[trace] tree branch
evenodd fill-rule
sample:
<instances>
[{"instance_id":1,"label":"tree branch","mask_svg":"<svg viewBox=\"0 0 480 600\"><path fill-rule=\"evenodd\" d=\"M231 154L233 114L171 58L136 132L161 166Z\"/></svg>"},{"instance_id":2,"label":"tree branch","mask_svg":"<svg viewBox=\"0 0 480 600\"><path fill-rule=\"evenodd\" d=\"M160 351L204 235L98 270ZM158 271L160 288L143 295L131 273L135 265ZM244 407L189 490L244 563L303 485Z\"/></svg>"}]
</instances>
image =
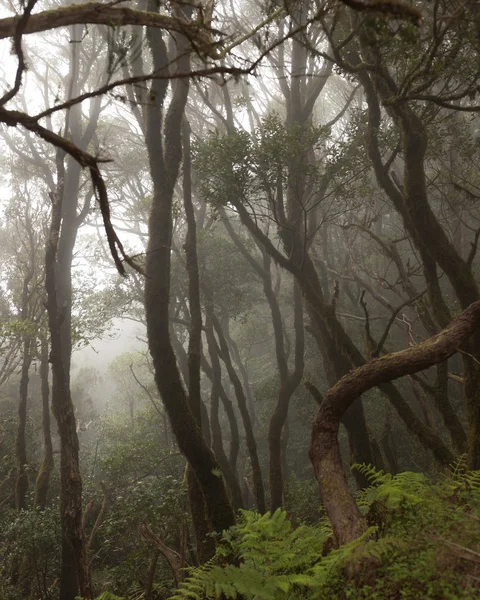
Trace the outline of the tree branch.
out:
<instances>
[{"instance_id":1,"label":"tree branch","mask_svg":"<svg viewBox=\"0 0 480 600\"><path fill-rule=\"evenodd\" d=\"M406 375L418 372L444 361L461 349L459 348L476 329L480 321L480 300L472 304L456 318L452 322L449 326L436 335L413 347L372 360L343 377L326 395L325 402L330 404L334 413L342 415L352 401L359 396L374 387Z\"/></svg>"}]
</instances>

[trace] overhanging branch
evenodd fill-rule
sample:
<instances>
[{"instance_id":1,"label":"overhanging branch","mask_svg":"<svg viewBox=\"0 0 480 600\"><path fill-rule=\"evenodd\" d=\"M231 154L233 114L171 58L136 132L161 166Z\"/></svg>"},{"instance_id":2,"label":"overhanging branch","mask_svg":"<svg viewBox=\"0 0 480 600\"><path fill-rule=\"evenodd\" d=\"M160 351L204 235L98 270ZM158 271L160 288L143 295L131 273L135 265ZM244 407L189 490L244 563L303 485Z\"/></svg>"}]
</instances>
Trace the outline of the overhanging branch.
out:
<instances>
[{"instance_id":1,"label":"overhanging branch","mask_svg":"<svg viewBox=\"0 0 480 600\"><path fill-rule=\"evenodd\" d=\"M354 399L377 385L388 382L403 376L421 371L444 361L461 349L462 344L470 337L479 326L480 318L480 300L472 304L438 334L413 347L372 360L343 377L328 393L325 398L325 403L330 405L334 413L342 415Z\"/></svg>"}]
</instances>

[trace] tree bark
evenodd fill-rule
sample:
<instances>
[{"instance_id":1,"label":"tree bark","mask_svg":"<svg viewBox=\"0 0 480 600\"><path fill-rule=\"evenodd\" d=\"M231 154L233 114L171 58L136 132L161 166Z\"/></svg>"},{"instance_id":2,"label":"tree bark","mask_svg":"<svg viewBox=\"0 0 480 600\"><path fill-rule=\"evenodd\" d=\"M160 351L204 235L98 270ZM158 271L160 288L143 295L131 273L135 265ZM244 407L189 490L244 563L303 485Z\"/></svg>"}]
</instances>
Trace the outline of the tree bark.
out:
<instances>
[{"instance_id":1,"label":"tree bark","mask_svg":"<svg viewBox=\"0 0 480 600\"><path fill-rule=\"evenodd\" d=\"M181 129L189 86L188 78L176 80L170 106L163 124L163 108L168 82L158 79L152 82L147 110L146 140L154 191L149 220L149 238L147 250L145 293L145 304L148 341L155 371L155 380L170 420L179 447L194 471L202 490L209 519L215 531L221 531L234 524L234 515L221 477L216 474L218 467L213 454L206 444L192 411L181 379L170 338L169 320L171 247L172 237L172 206L174 190L182 158ZM168 59L165 44L160 32L149 29L147 34L152 52L154 71L168 73ZM177 40L177 66L179 73L190 71L185 39L180 36Z\"/></svg>"},{"instance_id":2,"label":"tree bark","mask_svg":"<svg viewBox=\"0 0 480 600\"><path fill-rule=\"evenodd\" d=\"M53 450L51 435L48 370L49 372L48 353L48 343L46 337L42 336L41 340L40 361L41 394L42 396L42 424L44 444L44 456L37 476L34 493L34 509L39 510L45 510L50 479L54 467Z\"/></svg>"},{"instance_id":3,"label":"tree bark","mask_svg":"<svg viewBox=\"0 0 480 600\"><path fill-rule=\"evenodd\" d=\"M322 499L331 522L337 542L343 544L353 540L364 532L365 524L350 491L341 465L338 441L338 430L341 418L355 398L373 387L390 382L399 377L417 372L444 361L461 348L476 329L480 321L480 301L474 303L454 320L449 327L417 346L373 360L346 375L329 391L317 413L313 427L309 455L312 462L319 486Z\"/></svg>"},{"instance_id":4,"label":"tree bark","mask_svg":"<svg viewBox=\"0 0 480 600\"><path fill-rule=\"evenodd\" d=\"M216 316L212 314L212 322L217 335L220 348L219 354L223 361L234 389L245 432L247 447L251 465L255 500L257 505L257 510L262 514L266 512L265 496L262 473L257 450L257 446L249 411L248 412L247 399L240 380L232 364L228 347L220 322Z\"/></svg>"},{"instance_id":5,"label":"tree bark","mask_svg":"<svg viewBox=\"0 0 480 600\"><path fill-rule=\"evenodd\" d=\"M60 585L60 600L74 600L79 591L86 600L91 600L93 595L87 561L86 547L82 524L82 483L79 465L79 446L73 405L70 393L69 379L66 372L61 332L61 315L58 307L55 270L62 209L61 194L52 194L52 218L49 238L47 244L45 265L47 298L47 306L51 343L50 359L53 373L52 400L52 408L57 424L60 441L61 458L60 471L61 482L60 503L62 530L62 555Z\"/></svg>"}]
</instances>

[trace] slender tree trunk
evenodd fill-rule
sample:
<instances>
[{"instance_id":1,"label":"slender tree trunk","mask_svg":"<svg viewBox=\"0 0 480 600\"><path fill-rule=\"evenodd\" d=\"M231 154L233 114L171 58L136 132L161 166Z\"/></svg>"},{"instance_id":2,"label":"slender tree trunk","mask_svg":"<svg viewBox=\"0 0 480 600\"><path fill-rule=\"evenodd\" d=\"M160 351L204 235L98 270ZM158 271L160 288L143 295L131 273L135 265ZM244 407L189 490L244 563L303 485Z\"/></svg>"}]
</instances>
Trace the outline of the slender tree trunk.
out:
<instances>
[{"instance_id":1,"label":"slender tree trunk","mask_svg":"<svg viewBox=\"0 0 480 600\"><path fill-rule=\"evenodd\" d=\"M34 509L43 510L46 505L50 479L54 465L51 432L49 396L49 387L48 374L49 370L48 355L48 343L46 337L42 336L41 340L40 369L42 404L42 424L44 443L44 455L37 477L34 494Z\"/></svg>"},{"instance_id":2,"label":"slender tree trunk","mask_svg":"<svg viewBox=\"0 0 480 600\"><path fill-rule=\"evenodd\" d=\"M229 349L230 353L233 358L234 363L235 363L240 374L243 387L246 396L248 408L254 431L257 423L257 419L255 405L247 370L241 358L237 343L230 337L228 319L225 319L224 323L222 323L222 327Z\"/></svg>"},{"instance_id":3,"label":"slender tree trunk","mask_svg":"<svg viewBox=\"0 0 480 600\"><path fill-rule=\"evenodd\" d=\"M212 369L211 392L211 417L212 447L230 492L234 509L237 510L243 507L243 502L241 489L236 475L224 451L220 424L219 419L219 408L221 377L221 367L217 352L213 329L209 312L212 309L207 306L206 332L208 348L211 360Z\"/></svg>"},{"instance_id":4,"label":"slender tree trunk","mask_svg":"<svg viewBox=\"0 0 480 600\"><path fill-rule=\"evenodd\" d=\"M156 548L155 548L149 565L147 582L145 590L145 600L153 600L154 596L153 595L153 588L155 577L158 560L160 555L160 551Z\"/></svg>"},{"instance_id":5,"label":"slender tree trunk","mask_svg":"<svg viewBox=\"0 0 480 600\"><path fill-rule=\"evenodd\" d=\"M56 419L60 441L61 460L60 469L61 486L60 503L62 530L62 554L60 584L60 600L74 600L79 592L87 600L91 600L93 595L87 561L86 546L82 525L82 482L79 465L79 446L73 405L70 393L69 379L62 346L61 325L62 318L60 314L57 297L55 267L61 220L61 195L52 194L52 218L49 238L47 244L45 274L46 272L47 309L51 341L51 352L50 357L53 372L52 403L53 412Z\"/></svg>"},{"instance_id":6,"label":"slender tree trunk","mask_svg":"<svg viewBox=\"0 0 480 600\"><path fill-rule=\"evenodd\" d=\"M195 215L192 197L191 170L190 126L184 115L182 127L183 157L183 196L187 227L187 231L184 246L186 258L186 268L188 276L188 300L190 315L189 340L188 347L188 397L191 410L198 427L203 430L206 443L210 445L210 435L205 436L206 429L209 435L208 415L201 398L200 379L200 374L202 351L202 318L200 294L200 283L197 250L197 236ZM188 465L187 470L187 479L189 490L189 498L196 538L197 552L200 562L204 563L212 557L215 551L215 544L213 538L208 535L211 531L211 525L207 516L205 501L202 489L192 469Z\"/></svg>"},{"instance_id":7,"label":"slender tree trunk","mask_svg":"<svg viewBox=\"0 0 480 600\"><path fill-rule=\"evenodd\" d=\"M291 374L287 371L281 379L281 384L276 406L272 414L269 425L268 438L270 463L269 468L269 476L271 500L270 509L272 513L282 507L284 498L284 473L282 455L282 434L287 418L291 398L302 378L304 367L304 331L301 293L298 286L294 281L294 307L295 351L295 369ZM277 340L277 345L283 342L283 325L281 329L282 340ZM277 360L279 370L282 363ZM272 310L272 318L274 314Z\"/></svg>"},{"instance_id":8,"label":"slender tree trunk","mask_svg":"<svg viewBox=\"0 0 480 600\"><path fill-rule=\"evenodd\" d=\"M150 101L147 108L146 141L154 190L149 221L149 238L147 250L145 293L145 304L148 341L155 372L155 380L181 451L185 456L197 478L202 491L209 519L215 531L221 531L234 524L234 515L222 480L216 473L218 467L213 454L206 444L182 383L170 337L169 324L170 282L172 230L172 208L174 189L182 158L182 125L189 86L188 78L181 78L176 80L169 109L163 124L163 106L169 81L158 78L151 83ZM168 57L161 31L148 29L147 34L152 52L154 71L167 72ZM183 36L177 36L178 72L188 73L190 69L187 45ZM157 11L152 2L148 4L150 10Z\"/></svg>"},{"instance_id":9,"label":"slender tree trunk","mask_svg":"<svg viewBox=\"0 0 480 600\"><path fill-rule=\"evenodd\" d=\"M230 441L229 460L233 473L237 474L237 465L240 443L238 424L234 409L232 403L220 381L218 393L228 419L230 428ZM202 359L202 368L207 377L213 382L213 369L204 357Z\"/></svg>"},{"instance_id":10,"label":"slender tree trunk","mask_svg":"<svg viewBox=\"0 0 480 600\"><path fill-rule=\"evenodd\" d=\"M18 422L16 442L17 475L15 495L17 510L26 510L26 495L29 484L27 470L26 433L27 407L29 376L29 371L32 359L31 352L32 340L28 336L24 341L20 386L18 416Z\"/></svg>"},{"instance_id":11,"label":"slender tree trunk","mask_svg":"<svg viewBox=\"0 0 480 600\"><path fill-rule=\"evenodd\" d=\"M258 511L262 514L266 512L265 496L262 473L257 450L257 446L246 398L241 382L232 364L228 347L221 325L216 316L212 315L212 322L218 337L220 349L220 355L224 363L231 381L234 388L245 432L246 440L246 445L248 450L251 466L255 499Z\"/></svg>"}]
</instances>

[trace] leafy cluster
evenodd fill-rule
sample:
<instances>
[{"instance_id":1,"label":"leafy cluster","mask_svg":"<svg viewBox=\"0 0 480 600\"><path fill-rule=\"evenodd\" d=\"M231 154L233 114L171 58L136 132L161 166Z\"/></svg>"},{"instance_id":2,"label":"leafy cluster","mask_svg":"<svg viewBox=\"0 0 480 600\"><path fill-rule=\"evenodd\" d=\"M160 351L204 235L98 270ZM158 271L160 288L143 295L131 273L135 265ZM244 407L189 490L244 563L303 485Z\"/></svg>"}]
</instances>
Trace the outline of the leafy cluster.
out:
<instances>
[{"instance_id":1,"label":"leafy cluster","mask_svg":"<svg viewBox=\"0 0 480 600\"><path fill-rule=\"evenodd\" d=\"M28 584L30 572L34 574L31 585L32 591L36 597L42 597L42 587L44 581L54 581L59 568L59 562L61 543L60 524L58 518L58 505L56 500L43 511L24 511L16 512L9 510L4 511L0 518L0 599L5 600L13 600L17 598L19 589L25 592L25 588Z\"/></svg>"},{"instance_id":2,"label":"leafy cluster","mask_svg":"<svg viewBox=\"0 0 480 600\"><path fill-rule=\"evenodd\" d=\"M468 599L477 597L474 588L476 564L464 559L469 553L477 557L480 544L480 472L468 472L458 464L453 471L435 482L420 474L409 472L394 476L363 466L356 466L371 482L371 486L357 496L368 525L363 536L352 543L329 551L332 541L331 531L325 522L312 526L293 527L285 512L278 510L273 514L259 515L245 510L238 524L223 534L214 559L204 566L190 570L189 576L171 600L176 600L225 597L268 600L374 598L455 598ZM366 564L370 564L370 573L362 572Z\"/></svg>"},{"instance_id":3,"label":"leafy cluster","mask_svg":"<svg viewBox=\"0 0 480 600\"><path fill-rule=\"evenodd\" d=\"M322 557L324 545L331 535L330 527L323 521L319 525L294 528L284 512L279 509L272 515L268 513L262 516L252 512L244 511L239 523L223 534L216 556L211 562L199 568L191 569L190 575L172 600L216 598L222 595L227 598L236 598L274 600L300 598L331 598L331 583L336 582L343 568L368 536L373 533L373 529L368 529L363 537ZM235 564L222 564L229 560Z\"/></svg>"},{"instance_id":4,"label":"leafy cluster","mask_svg":"<svg viewBox=\"0 0 480 600\"><path fill-rule=\"evenodd\" d=\"M196 172L200 174L199 191L204 200L214 209L227 206L233 202L238 201L259 206L263 205L265 199L279 201L278 190L288 182L293 187L301 181L306 182L313 193L320 187L323 175L322 171L312 158L311 149L321 148L330 133L324 128L296 124L288 129L277 114L273 113L263 118L261 127L250 133L240 130L228 135L221 135L217 130L195 147L194 165Z\"/></svg>"}]
</instances>

